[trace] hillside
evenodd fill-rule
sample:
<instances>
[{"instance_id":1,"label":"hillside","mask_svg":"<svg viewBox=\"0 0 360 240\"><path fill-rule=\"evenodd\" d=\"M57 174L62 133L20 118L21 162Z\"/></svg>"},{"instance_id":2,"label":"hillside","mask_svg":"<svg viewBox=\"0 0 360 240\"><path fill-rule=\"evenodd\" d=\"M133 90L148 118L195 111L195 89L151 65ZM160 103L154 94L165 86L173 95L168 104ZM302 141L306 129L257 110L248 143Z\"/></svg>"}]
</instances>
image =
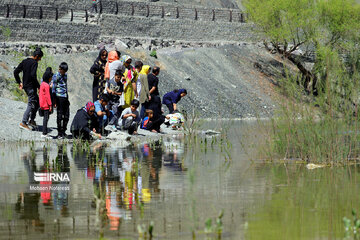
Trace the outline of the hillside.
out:
<instances>
[{"instance_id":1,"label":"hillside","mask_svg":"<svg viewBox=\"0 0 360 240\"><path fill-rule=\"evenodd\" d=\"M141 50L119 49L123 54L127 53L134 58L152 66L157 65L161 67L160 80L159 86L161 95L176 88L186 88L190 94L180 102L180 109L188 111L195 110L200 116L211 118L215 117L238 118L254 117L258 115L262 117L270 116L274 108L274 103L271 97L273 93L271 81L271 76L266 77L259 69L259 65L265 65L260 68L267 68L267 74L281 74L281 67L271 54L261 47L244 43L239 46L227 45L216 47L190 48L170 47L158 50L158 59L150 57L148 51ZM71 105L73 111L82 106L91 98L92 75L88 71L98 53L94 51L89 52L53 55L55 66L65 60L69 65L69 86ZM20 60L8 55L1 55L0 74L4 80L12 77L12 70ZM4 90L1 95L9 98L13 97L8 91Z\"/></svg>"}]
</instances>

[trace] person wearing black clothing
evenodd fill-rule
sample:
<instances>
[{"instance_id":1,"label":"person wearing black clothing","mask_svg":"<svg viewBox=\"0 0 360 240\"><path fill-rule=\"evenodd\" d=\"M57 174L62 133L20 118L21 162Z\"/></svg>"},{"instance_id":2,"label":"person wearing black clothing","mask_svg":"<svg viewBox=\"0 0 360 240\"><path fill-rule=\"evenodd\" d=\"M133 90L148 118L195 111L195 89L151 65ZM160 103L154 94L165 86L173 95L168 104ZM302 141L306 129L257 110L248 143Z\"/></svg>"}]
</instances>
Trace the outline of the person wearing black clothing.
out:
<instances>
[{"instance_id":1,"label":"person wearing black clothing","mask_svg":"<svg viewBox=\"0 0 360 240\"><path fill-rule=\"evenodd\" d=\"M90 69L90 73L94 75L92 94L93 102L97 101L102 93L104 89L103 84L104 86L104 78L105 66L107 62L108 53L105 49L101 49L99 53L99 55L94 62L94 63Z\"/></svg>"},{"instance_id":2,"label":"person wearing black clothing","mask_svg":"<svg viewBox=\"0 0 360 240\"><path fill-rule=\"evenodd\" d=\"M155 66L152 71L152 73L148 74L148 81L149 91L151 98L151 100L147 103L146 108L146 109L150 109L153 110L154 117L154 121L158 119L162 114L161 109L161 99L159 95L158 85L159 81L158 76L160 72L160 68L156 66Z\"/></svg>"},{"instance_id":3,"label":"person wearing black clothing","mask_svg":"<svg viewBox=\"0 0 360 240\"><path fill-rule=\"evenodd\" d=\"M71 132L74 138L79 138L85 140L90 140L90 136L94 136L101 139L101 135L96 133L96 129L100 130L99 129L99 126L97 118L94 113L95 113L95 107L93 103L92 102L88 102L85 107L78 110L75 116L71 125Z\"/></svg>"},{"instance_id":4,"label":"person wearing black clothing","mask_svg":"<svg viewBox=\"0 0 360 240\"><path fill-rule=\"evenodd\" d=\"M41 59L43 57L43 53L40 48L36 48L33 54L33 56L26 59L22 61L14 71L14 76L16 81L19 85L19 90L24 89L28 97L28 104L23 116L22 122L20 123L19 127L27 130L31 130L28 125L28 121L30 117L29 125L35 127L36 127L35 116L36 118L36 113L39 107L39 99L37 91L40 87L38 80L37 82L37 77L36 73L37 71L38 63ZM23 71L23 78L22 83L19 75Z\"/></svg>"},{"instance_id":5,"label":"person wearing black clothing","mask_svg":"<svg viewBox=\"0 0 360 240\"><path fill-rule=\"evenodd\" d=\"M59 71L53 75L52 82L52 89L53 93L56 97L55 98L55 106L57 109L57 128L58 134L57 138L60 139L66 138L66 132L69 119L70 115L70 108L69 110L70 105L68 93L67 76L68 66L66 62L62 62L59 66Z\"/></svg>"},{"instance_id":6,"label":"person wearing black clothing","mask_svg":"<svg viewBox=\"0 0 360 240\"><path fill-rule=\"evenodd\" d=\"M163 122L164 124L165 118L165 116L161 115L155 119L154 116L153 110L149 109L147 109L146 112L146 116L143 121L140 128L148 130L153 132L160 133L160 127Z\"/></svg>"},{"instance_id":7,"label":"person wearing black clothing","mask_svg":"<svg viewBox=\"0 0 360 240\"><path fill-rule=\"evenodd\" d=\"M162 116L162 112L161 107L162 106L161 102L161 98L158 96L152 96L151 99L147 105L146 108L152 110L154 115L153 117L155 121L156 120L160 117Z\"/></svg>"},{"instance_id":8,"label":"person wearing black clothing","mask_svg":"<svg viewBox=\"0 0 360 240\"><path fill-rule=\"evenodd\" d=\"M149 92L152 98L154 96L159 96L159 92L158 87L159 80L157 76L158 76L160 72L160 68L159 67L155 66L152 71L152 73L149 73L148 76L148 80Z\"/></svg>"}]
</instances>

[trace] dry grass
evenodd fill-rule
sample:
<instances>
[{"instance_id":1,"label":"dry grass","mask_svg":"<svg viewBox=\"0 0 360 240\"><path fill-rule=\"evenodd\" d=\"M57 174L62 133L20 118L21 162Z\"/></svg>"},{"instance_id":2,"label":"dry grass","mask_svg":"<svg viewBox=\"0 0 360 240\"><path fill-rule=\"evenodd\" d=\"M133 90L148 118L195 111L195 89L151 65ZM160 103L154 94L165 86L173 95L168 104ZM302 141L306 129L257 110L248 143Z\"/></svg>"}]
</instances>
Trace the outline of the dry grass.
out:
<instances>
[{"instance_id":1,"label":"dry grass","mask_svg":"<svg viewBox=\"0 0 360 240\"><path fill-rule=\"evenodd\" d=\"M161 62L159 61L155 61L155 65L159 67L160 67L161 70L166 70L166 66Z\"/></svg>"},{"instance_id":2,"label":"dry grass","mask_svg":"<svg viewBox=\"0 0 360 240\"><path fill-rule=\"evenodd\" d=\"M6 70L7 71L9 71L9 69L8 65L4 62L0 62L0 66Z\"/></svg>"},{"instance_id":3,"label":"dry grass","mask_svg":"<svg viewBox=\"0 0 360 240\"><path fill-rule=\"evenodd\" d=\"M148 59L148 57L146 53L144 52L132 51L131 54L130 54L133 59L142 60L140 61L146 62Z\"/></svg>"}]
</instances>

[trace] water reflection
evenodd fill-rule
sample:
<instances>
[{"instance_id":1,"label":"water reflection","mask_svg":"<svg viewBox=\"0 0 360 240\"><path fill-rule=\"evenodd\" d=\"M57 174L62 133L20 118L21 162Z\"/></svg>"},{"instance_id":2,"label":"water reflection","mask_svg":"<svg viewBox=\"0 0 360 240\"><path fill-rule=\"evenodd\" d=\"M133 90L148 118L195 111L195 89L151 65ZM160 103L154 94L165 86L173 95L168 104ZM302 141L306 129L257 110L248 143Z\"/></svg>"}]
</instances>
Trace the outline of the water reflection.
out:
<instances>
[{"instance_id":1,"label":"water reflection","mask_svg":"<svg viewBox=\"0 0 360 240\"><path fill-rule=\"evenodd\" d=\"M19 191L15 190L0 193L0 239L47 239L51 238L76 239L97 239L101 237L108 239L136 239L139 235L139 225L146 230L150 222L154 220L154 236L158 239L191 239L191 228L196 230L197 237L201 239L205 221L209 218L215 219L220 210L224 209L223 226L223 237L231 239L243 239L244 233L242 226L254 208L254 200L268 198L271 193L273 179L268 178L270 169L265 171L249 167L248 157L234 141L234 147L230 150L234 156L226 169L223 153L217 149L220 141L216 142L206 151L201 150L207 146L199 142L197 146L186 145L182 139L164 137L161 141L144 144L136 144L127 148L117 148L112 146L71 144L59 145L18 145L7 148L0 148L0 164L5 167L0 168L0 185L18 184L23 185L25 190L33 181L33 172L70 172L70 191L65 192L57 191L31 193L24 190ZM208 146L213 142L209 139ZM19 153L24 156L19 159Z\"/></svg>"},{"instance_id":2,"label":"water reflection","mask_svg":"<svg viewBox=\"0 0 360 240\"><path fill-rule=\"evenodd\" d=\"M173 139L168 139L164 142L165 150L162 156L162 159L164 166L174 171L185 171L186 169L184 165L184 148L183 143L179 137L172 140Z\"/></svg>"},{"instance_id":3,"label":"water reflection","mask_svg":"<svg viewBox=\"0 0 360 240\"><path fill-rule=\"evenodd\" d=\"M19 219L25 220L27 227L34 227L35 231L44 232L44 220L41 219L39 211L39 205L42 204L48 211L51 210L60 211L61 216L65 217L69 215L68 204L68 191L61 190L52 192L50 191L28 192L21 192L17 194L17 200L14 207L15 211L18 215ZM21 157L28 180L28 189L31 184L38 184L41 186L50 186L54 183L50 181L44 181L36 182L34 179L34 173L37 172L45 173L60 172L70 172L70 165L68 157L66 153L66 146L61 144L58 148L57 158L53 161L53 165L49 162L48 149L44 146L42 153L42 162L37 164L36 158L39 153L32 150Z\"/></svg>"},{"instance_id":4,"label":"water reflection","mask_svg":"<svg viewBox=\"0 0 360 240\"><path fill-rule=\"evenodd\" d=\"M157 196L160 194L159 183L159 175L163 162L166 167L175 171L183 171L182 162L183 152L181 139L172 139L172 143L157 142L149 144L136 145L125 148L110 149L101 145L97 145L86 148L73 145L71 151L76 168L81 171L88 180L92 181L94 192L94 198L91 205L96 209L96 224L101 236L107 223L109 225L109 230L119 230L122 220L127 221L133 219L133 210L139 210L143 204L149 203L154 195Z\"/></svg>"}]
</instances>

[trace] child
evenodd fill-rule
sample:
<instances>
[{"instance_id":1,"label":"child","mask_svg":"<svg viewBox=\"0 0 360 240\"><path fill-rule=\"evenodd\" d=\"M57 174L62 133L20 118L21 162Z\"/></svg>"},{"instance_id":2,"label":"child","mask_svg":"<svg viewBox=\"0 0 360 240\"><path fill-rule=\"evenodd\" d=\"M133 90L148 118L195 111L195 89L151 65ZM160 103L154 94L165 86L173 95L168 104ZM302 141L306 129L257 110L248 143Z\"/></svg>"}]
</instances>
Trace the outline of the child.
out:
<instances>
[{"instance_id":1,"label":"child","mask_svg":"<svg viewBox=\"0 0 360 240\"><path fill-rule=\"evenodd\" d=\"M112 111L114 116L113 117L109 123L109 125L114 125L115 123L114 129L116 129L116 126L119 118L123 110L120 103L120 98L122 97L123 91L123 86L122 82L127 80L126 79L123 75L123 71L119 69L117 70L116 70L114 78L109 80L106 84L106 87L104 93L109 95L109 99L110 99L109 103L109 107Z\"/></svg>"},{"instance_id":2,"label":"child","mask_svg":"<svg viewBox=\"0 0 360 240\"><path fill-rule=\"evenodd\" d=\"M53 75L52 80L52 91L55 96L56 101L54 105L57 109L57 122L58 134L57 138L62 139L66 137L65 133L67 129L67 125L69 120L70 114L69 109L70 103L68 99L67 78L67 76L68 66L66 62L62 62L59 66L59 71L55 74Z\"/></svg>"},{"instance_id":3,"label":"child","mask_svg":"<svg viewBox=\"0 0 360 240\"><path fill-rule=\"evenodd\" d=\"M122 113L120 118L119 121L120 124L119 124L124 130L128 130L128 133L131 134L137 134L137 129L139 124L141 120L138 112L137 109L139 106L139 101L135 99L134 98L131 102L130 107L125 109Z\"/></svg>"},{"instance_id":4,"label":"child","mask_svg":"<svg viewBox=\"0 0 360 240\"><path fill-rule=\"evenodd\" d=\"M53 75L51 67L48 67L43 75L43 80L40 86L39 95L40 108L43 113L43 131L41 137L44 138L48 138L47 134L48 132L47 126L49 118L49 116L52 111L52 104L50 90L50 86L49 84L51 80Z\"/></svg>"},{"instance_id":5,"label":"child","mask_svg":"<svg viewBox=\"0 0 360 240\"><path fill-rule=\"evenodd\" d=\"M165 124L172 127L174 130L178 129L182 126L184 125L184 118L182 114L176 110L172 114L168 114L166 117Z\"/></svg>"},{"instance_id":6,"label":"child","mask_svg":"<svg viewBox=\"0 0 360 240\"><path fill-rule=\"evenodd\" d=\"M151 131L155 133L160 133L160 128L161 124L165 121L164 117L161 117L155 120L154 119L153 111L149 109L147 109L145 113L145 117L142 122L141 127L141 129L145 129Z\"/></svg>"},{"instance_id":7,"label":"child","mask_svg":"<svg viewBox=\"0 0 360 240\"><path fill-rule=\"evenodd\" d=\"M98 131L104 135L108 134L107 133L107 131L105 130L105 126L106 127L113 116L113 114L109 111L108 106L109 100L110 102L109 95L105 94L103 94L99 97L101 98L94 103L95 107L95 112L99 123L99 127Z\"/></svg>"}]
</instances>

